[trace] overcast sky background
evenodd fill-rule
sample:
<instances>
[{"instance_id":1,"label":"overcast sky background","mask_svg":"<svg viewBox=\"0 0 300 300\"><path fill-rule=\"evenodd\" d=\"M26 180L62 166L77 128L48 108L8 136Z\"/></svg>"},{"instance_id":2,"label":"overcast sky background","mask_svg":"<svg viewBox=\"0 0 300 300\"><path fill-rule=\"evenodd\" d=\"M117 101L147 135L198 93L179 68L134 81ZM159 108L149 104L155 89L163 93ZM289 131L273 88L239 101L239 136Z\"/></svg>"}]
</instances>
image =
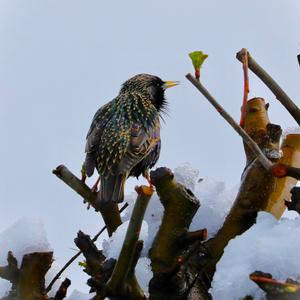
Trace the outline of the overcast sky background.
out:
<instances>
[{"instance_id":1,"label":"overcast sky background","mask_svg":"<svg viewBox=\"0 0 300 300\"><path fill-rule=\"evenodd\" d=\"M242 97L243 78L241 65L235 58L235 53L245 46L254 57L280 84L297 103L300 96L300 70L296 57L300 50L300 0L254 0L250 1L234 0L147 1L21 0L0 0L0 133L1 137L0 158L1 173L0 178L0 227L1 231L22 217L37 217L43 220L58 263L62 265L74 252L73 239L79 229L93 235L101 226L99 216L91 210L86 211L79 197L51 174L51 170L62 162L79 175L84 156L85 136L95 112L99 107L116 96L122 83L133 75L140 73L149 73L157 75L165 80L180 80L182 85L167 91L170 114L162 128L162 151L158 165L173 168L186 162L199 169L202 176L211 176L226 182L230 186L238 183L244 163L244 157L241 140L200 94L185 78L185 74L194 71L187 53L196 50L202 50L210 55L202 70L202 81L223 106L238 120ZM280 124L285 128L297 125L263 84L250 73L250 97L261 96L270 102L269 116L272 122ZM82 273L76 265L70 269L69 277L77 288L88 291L80 277ZM127 190L131 191L136 182L130 179Z\"/></svg>"}]
</instances>

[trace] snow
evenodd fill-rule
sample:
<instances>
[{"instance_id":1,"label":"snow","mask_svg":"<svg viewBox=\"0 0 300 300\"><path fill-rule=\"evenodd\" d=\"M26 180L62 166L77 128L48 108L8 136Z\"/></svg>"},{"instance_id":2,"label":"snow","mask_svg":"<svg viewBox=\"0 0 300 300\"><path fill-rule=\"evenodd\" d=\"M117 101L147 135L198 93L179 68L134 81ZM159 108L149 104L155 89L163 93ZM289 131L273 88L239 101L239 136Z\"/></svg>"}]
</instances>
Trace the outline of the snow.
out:
<instances>
[{"instance_id":1,"label":"snow","mask_svg":"<svg viewBox=\"0 0 300 300\"><path fill-rule=\"evenodd\" d=\"M103 253L107 258L113 258L117 259L118 257L123 244L124 239L126 234L128 225L129 225L129 221L127 221L120 225L118 229L110 238L106 239L104 239L102 243ZM147 240L148 236L148 226L147 222L143 221L142 226L140 232L139 239L144 241Z\"/></svg>"},{"instance_id":2,"label":"snow","mask_svg":"<svg viewBox=\"0 0 300 300\"><path fill-rule=\"evenodd\" d=\"M0 234L0 266L4 266L7 265L7 255L8 251L12 251L14 256L18 259L18 265L20 266L22 259L23 255L27 253L36 252L41 252L52 251L52 250L47 239L46 233L43 224L41 220L35 219L22 218L1 233ZM0 278L0 297L2 297L9 291L11 284L7 281ZM46 285L54 277L57 272L59 268L54 262L51 268L48 272L46 276ZM53 291L56 291L58 288L60 283L58 280L53 287Z\"/></svg>"},{"instance_id":3,"label":"snow","mask_svg":"<svg viewBox=\"0 0 300 300\"><path fill-rule=\"evenodd\" d=\"M71 294L66 300L87 300L91 299L91 295L89 294L81 293L80 291L76 290L74 290Z\"/></svg>"},{"instance_id":4,"label":"snow","mask_svg":"<svg viewBox=\"0 0 300 300\"><path fill-rule=\"evenodd\" d=\"M295 214L291 214L292 219L283 218L279 221L274 218L271 214L261 211L258 215L256 224L243 234L230 241L226 248L223 256L217 265L217 269L213 281L211 292L214 300L238 299L246 295L252 295L257 299L263 296L263 292L249 278L249 274L257 270L270 273L272 274L274 278L284 280L289 277L296 279L300 276L300 262L298 256L300 249L300 217L295 217Z\"/></svg>"},{"instance_id":5,"label":"snow","mask_svg":"<svg viewBox=\"0 0 300 300\"><path fill-rule=\"evenodd\" d=\"M139 260L136 267L135 272L137 279L141 287L146 293L148 296L148 284L153 275L152 271L151 270L150 263L151 263L150 259L146 257L143 257L139 259Z\"/></svg>"}]
</instances>

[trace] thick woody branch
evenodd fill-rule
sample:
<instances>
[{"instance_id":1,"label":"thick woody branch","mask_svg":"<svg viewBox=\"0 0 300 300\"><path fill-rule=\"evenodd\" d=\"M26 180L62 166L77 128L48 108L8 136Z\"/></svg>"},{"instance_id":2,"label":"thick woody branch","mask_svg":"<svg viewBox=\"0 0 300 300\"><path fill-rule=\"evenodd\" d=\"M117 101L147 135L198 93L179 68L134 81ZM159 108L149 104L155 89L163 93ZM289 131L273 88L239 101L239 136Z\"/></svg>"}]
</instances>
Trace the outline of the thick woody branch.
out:
<instances>
[{"instance_id":1,"label":"thick woody branch","mask_svg":"<svg viewBox=\"0 0 300 300\"><path fill-rule=\"evenodd\" d=\"M286 202L289 203L291 196L290 191L292 187L296 185L300 175L299 173L300 163L300 134L288 134L285 138L281 146L282 156L278 162L278 164L275 164L272 169L273 174L277 177L276 186L269 200L266 210L272 213L275 217L279 219L285 211L286 207Z\"/></svg>"},{"instance_id":2,"label":"thick woody branch","mask_svg":"<svg viewBox=\"0 0 300 300\"><path fill-rule=\"evenodd\" d=\"M35 252L24 255L22 261L20 268L17 267L17 260L10 251L7 260L9 265L5 267L0 267L0 277L10 281L12 284L11 291L7 297L1 298L4 300L30 300L34 299L43 300L61 300L65 298L67 290L71 283L70 279L66 279L61 285L54 298L48 298L46 289L45 288L45 276L50 267L51 267L53 254L52 252Z\"/></svg>"},{"instance_id":3,"label":"thick woody branch","mask_svg":"<svg viewBox=\"0 0 300 300\"><path fill-rule=\"evenodd\" d=\"M249 148L256 156L260 162L266 170L270 170L270 169L272 165L258 146L251 138L246 132L245 130L238 125L235 121L225 110L214 98L202 84L194 78L191 74L187 74L186 77L205 97L215 108L219 113L233 128L242 138Z\"/></svg>"},{"instance_id":4,"label":"thick woody branch","mask_svg":"<svg viewBox=\"0 0 300 300\"><path fill-rule=\"evenodd\" d=\"M259 77L273 93L277 99L286 108L296 121L300 126L300 110L298 107L292 100L276 82L251 56L249 52L248 53L248 65L249 69ZM237 53L236 58L241 62L243 62L243 48L241 51Z\"/></svg>"},{"instance_id":5,"label":"thick woody branch","mask_svg":"<svg viewBox=\"0 0 300 300\"><path fill-rule=\"evenodd\" d=\"M20 269L21 270L18 283L18 295L19 299L26 300L36 299L37 295L41 295L39 296L42 297L37 299L48 299L44 296L41 296L45 294L45 276L47 272L50 268L53 260L53 252L35 252L24 255Z\"/></svg>"},{"instance_id":6,"label":"thick woody branch","mask_svg":"<svg viewBox=\"0 0 300 300\"><path fill-rule=\"evenodd\" d=\"M197 244L205 235L205 231L200 232L188 233L188 230L194 216L200 205L199 200L194 196L192 192L174 180L174 174L168 168L159 168L151 173L151 181L155 186L161 202L164 207L164 215L159 229L153 243L149 254L151 261L151 266L153 273L153 277L149 284L150 299L173 299L172 297L183 294L193 275L181 272L181 266L186 263L184 252L188 250L193 239Z\"/></svg>"},{"instance_id":7,"label":"thick woody branch","mask_svg":"<svg viewBox=\"0 0 300 300\"><path fill-rule=\"evenodd\" d=\"M133 268L137 261L136 256L139 248L137 248L139 236L145 212L150 199L153 193L153 190L146 186L136 187L138 195L127 230L124 242L118 259L112 275L107 284L108 294L114 296L127 296L132 299L145 299L145 296L142 290L139 286L135 278L132 278Z\"/></svg>"},{"instance_id":8,"label":"thick woody branch","mask_svg":"<svg viewBox=\"0 0 300 300\"><path fill-rule=\"evenodd\" d=\"M71 188L84 198L91 206L95 208L95 210L100 212L107 227L108 232L110 236L122 223L118 207L116 203L110 202L104 205L100 205L97 199L97 193L93 193L87 185L79 179L63 165L59 165L54 171L53 169L53 174L54 174Z\"/></svg>"}]
</instances>

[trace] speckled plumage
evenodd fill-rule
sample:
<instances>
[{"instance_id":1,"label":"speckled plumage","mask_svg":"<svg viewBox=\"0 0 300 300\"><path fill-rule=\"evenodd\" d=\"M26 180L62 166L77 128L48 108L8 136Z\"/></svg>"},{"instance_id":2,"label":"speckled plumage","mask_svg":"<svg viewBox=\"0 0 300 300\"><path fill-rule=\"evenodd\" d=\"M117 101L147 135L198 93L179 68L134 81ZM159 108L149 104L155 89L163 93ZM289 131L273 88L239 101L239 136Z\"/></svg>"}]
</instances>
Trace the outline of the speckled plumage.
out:
<instances>
[{"instance_id":1,"label":"speckled plumage","mask_svg":"<svg viewBox=\"0 0 300 300\"><path fill-rule=\"evenodd\" d=\"M164 92L162 87L164 82L156 76L145 74L140 74L130 79L124 83L117 97L99 109L94 116L90 129L87 135L85 168L87 176L91 176L96 168L101 177L100 200L104 202L112 201L119 202L123 201L124 185L125 181L128 176L135 176L137 177L150 168L156 163L159 157L161 143L160 140L160 112L165 105Z\"/></svg>"}]
</instances>

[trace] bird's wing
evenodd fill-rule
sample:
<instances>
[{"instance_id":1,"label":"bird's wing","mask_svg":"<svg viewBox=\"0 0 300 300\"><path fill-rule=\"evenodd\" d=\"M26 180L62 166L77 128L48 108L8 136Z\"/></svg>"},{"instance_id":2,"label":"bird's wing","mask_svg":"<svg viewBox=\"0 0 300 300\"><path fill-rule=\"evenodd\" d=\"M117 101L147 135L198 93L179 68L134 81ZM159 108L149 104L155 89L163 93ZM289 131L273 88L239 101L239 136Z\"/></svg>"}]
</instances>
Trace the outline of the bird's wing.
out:
<instances>
[{"instance_id":1,"label":"bird's wing","mask_svg":"<svg viewBox=\"0 0 300 300\"><path fill-rule=\"evenodd\" d=\"M103 131L106 126L107 123L109 118L108 112L112 109L113 105L114 105L113 100L108 103L100 108L98 110L95 114L92 121L91 125L86 137L86 143L85 152L89 153L93 152L97 149L98 145L100 142Z\"/></svg>"},{"instance_id":2,"label":"bird's wing","mask_svg":"<svg viewBox=\"0 0 300 300\"><path fill-rule=\"evenodd\" d=\"M110 113L113 109L115 100L113 100L108 103L100 108L96 113L93 118L91 125L86 137L86 143L85 150L86 154L85 165L85 171L87 176L92 176L95 168L97 164L97 154L99 146L104 131L110 118Z\"/></svg>"},{"instance_id":3,"label":"bird's wing","mask_svg":"<svg viewBox=\"0 0 300 300\"><path fill-rule=\"evenodd\" d=\"M145 158L144 158L135 166L134 166L130 172L130 176L133 176L138 177L142 174L147 170L152 168L157 162L159 158L161 147L161 141L159 138L156 144Z\"/></svg>"},{"instance_id":4,"label":"bird's wing","mask_svg":"<svg viewBox=\"0 0 300 300\"><path fill-rule=\"evenodd\" d=\"M120 162L118 168L118 173L121 172L121 173L126 172L131 175L138 173L139 174L148 169L150 164L156 159L156 152L159 156L160 142L160 128L159 119L158 117L154 127L146 129L138 123L133 123L132 127L131 132L130 142L124 157Z\"/></svg>"}]
</instances>

